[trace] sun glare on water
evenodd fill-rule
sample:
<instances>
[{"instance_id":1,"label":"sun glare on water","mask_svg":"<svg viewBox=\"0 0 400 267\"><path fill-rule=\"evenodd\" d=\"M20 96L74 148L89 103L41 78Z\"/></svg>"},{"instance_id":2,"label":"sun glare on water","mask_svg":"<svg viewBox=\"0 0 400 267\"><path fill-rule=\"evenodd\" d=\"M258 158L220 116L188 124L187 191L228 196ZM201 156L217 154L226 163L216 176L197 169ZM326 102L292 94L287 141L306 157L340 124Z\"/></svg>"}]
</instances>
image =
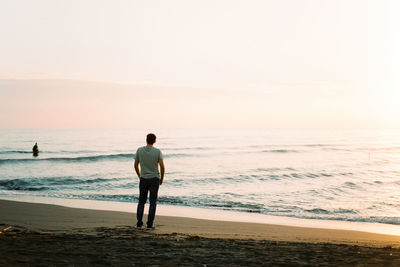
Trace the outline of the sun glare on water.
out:
<instances>
[{"instance_id":1,"label":"sun glare on water","mask_svg":"<svg viewBox=\"0 0 400 267\"><path fill-rule=\"evenodd\" d=\"M400 107L399 103L400 97L400 86L396 83L397 84L386 85L384 90L383 86L379 89L374 90L374 91L370 96L370 104L369 106L370 110L368 111L372 116L391 128L396 128L400 127Z\"/></svg>"}]
</instances>

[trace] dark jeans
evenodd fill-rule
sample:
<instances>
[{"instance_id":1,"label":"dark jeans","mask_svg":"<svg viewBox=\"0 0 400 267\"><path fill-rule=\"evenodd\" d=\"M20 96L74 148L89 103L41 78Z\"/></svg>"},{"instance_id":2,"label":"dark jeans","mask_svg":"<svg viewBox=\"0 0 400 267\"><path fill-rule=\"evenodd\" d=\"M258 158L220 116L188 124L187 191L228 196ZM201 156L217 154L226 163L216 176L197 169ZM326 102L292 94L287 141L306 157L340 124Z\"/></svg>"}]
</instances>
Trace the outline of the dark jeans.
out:
<instances>
[{"instance_id":1,"label":"dark jeans","mask_svg":"<svg viewBox=\"0 0 400 267\"><path fill-rule=\"evenodd\" d=\"M152 227L155 216L157 199L160 182L160 178L140 178L139 191L140 189L139 202L137 208L137 226L140 227L144 224L142 220L144 211L144 207L147 200L148 192L150 192L150 204L148 218L147 223L147 227Z\"/></svg>"}]
</instances>

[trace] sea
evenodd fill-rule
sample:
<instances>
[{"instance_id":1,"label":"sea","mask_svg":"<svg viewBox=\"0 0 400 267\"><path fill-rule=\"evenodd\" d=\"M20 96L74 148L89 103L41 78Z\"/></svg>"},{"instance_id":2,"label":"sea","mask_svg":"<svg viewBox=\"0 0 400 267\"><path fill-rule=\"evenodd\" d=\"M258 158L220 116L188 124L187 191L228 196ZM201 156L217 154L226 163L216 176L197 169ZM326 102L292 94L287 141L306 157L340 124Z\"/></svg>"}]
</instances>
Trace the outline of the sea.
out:
<instances>
[{"instance_id":1,"label":"sea","mask_svg":"<svg viewBox=\"0 0 400 267\"><path fill-rule=\"evenodd\" d=\"M166 169L165 180L160 188L158 203L177 206L198 207L215 210L223 210L316 220L330 220L379 223L400 225L400 129L389 129L190 129L0 129L0 197L37 197L138 203L138 180L133 166L136 149L145 145L146 134L153 131L157 136L156 146L162 150ZM32 148L36 141L40 150L38 158L33 156Z\"/></svg>"}]
</instances>

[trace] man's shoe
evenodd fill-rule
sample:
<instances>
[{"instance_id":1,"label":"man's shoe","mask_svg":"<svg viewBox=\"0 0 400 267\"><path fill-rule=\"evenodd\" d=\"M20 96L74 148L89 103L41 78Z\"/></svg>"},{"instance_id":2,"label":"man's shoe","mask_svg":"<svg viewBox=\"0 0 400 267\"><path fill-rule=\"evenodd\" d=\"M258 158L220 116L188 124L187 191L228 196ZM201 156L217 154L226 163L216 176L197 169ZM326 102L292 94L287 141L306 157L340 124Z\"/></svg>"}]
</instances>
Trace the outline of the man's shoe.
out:
<instances>
[{"instance_id":1,"label":"man's shoe","mask_svg":"<svg viewBox=\"0 0 400 267\"><path fill-rule=\"evenodd\" d=\"M136 230L142 230L142 226L136 226Z\"/></svg>"},{"instance_id":2,"label":"man's shoe","mask_svg":"<svg viewBox=\"0 0 400 267\"><path fill-rule=\"evenodd\" d=\"M146 230L151 231L155 230L155 227L147 227Z\"/></svg>"}]
</instances>

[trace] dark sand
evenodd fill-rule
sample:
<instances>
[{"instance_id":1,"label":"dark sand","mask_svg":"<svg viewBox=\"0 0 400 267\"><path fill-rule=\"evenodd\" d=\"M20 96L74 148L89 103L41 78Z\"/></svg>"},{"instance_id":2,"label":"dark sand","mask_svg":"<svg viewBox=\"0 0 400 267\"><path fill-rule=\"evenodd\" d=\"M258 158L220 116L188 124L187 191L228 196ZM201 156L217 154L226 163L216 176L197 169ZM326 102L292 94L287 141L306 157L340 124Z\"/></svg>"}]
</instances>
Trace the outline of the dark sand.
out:
<instances>
[{"instance_id":1,"label":"dark sand","mask_svg":"<svg viewBox=\"0 0 400 267\"><path fill-rule=\"evenodd\" d=\"M400 237L352 231L294 227L275 225L212 221L160 216L156 217L156 231L135 230L134 225L134 214L130 213L76 209L50 205L26 203L0 200L0 266L147 266L296 266L303 265L326 266L400 266Z\"/></svg>"}]
</instances>

